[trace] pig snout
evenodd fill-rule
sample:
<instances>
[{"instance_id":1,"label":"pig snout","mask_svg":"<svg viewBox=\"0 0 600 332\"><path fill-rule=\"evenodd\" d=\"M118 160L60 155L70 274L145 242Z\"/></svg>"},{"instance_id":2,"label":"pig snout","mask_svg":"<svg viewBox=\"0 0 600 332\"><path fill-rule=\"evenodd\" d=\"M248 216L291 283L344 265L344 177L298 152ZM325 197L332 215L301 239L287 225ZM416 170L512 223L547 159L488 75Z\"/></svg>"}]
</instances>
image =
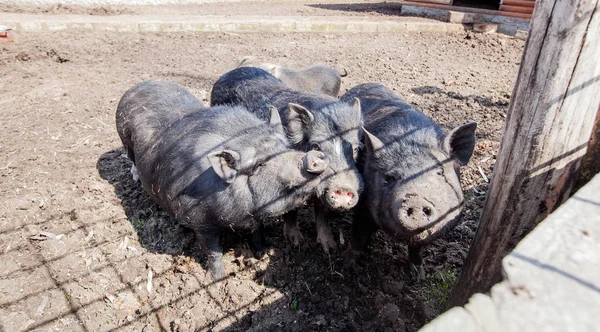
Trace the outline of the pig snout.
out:
<instances>
[{"instance_id":1,"label":"pig snout","mask_svg":"<svg viewBox=\"0 0 600 332\"><path fill-rule=\"evenodd\" d=\"M302 159L305 168L307 172L316 174L320 174L324 172L329 166L329 159L325 153L318 151L312 150L307 153Z\"/></svg>"},{"instance_id":2,"label":"pig snout","mask_svg":"<svg viewBox=\"0 0 600 332\"><path fill-rule=\"evenodd\" d=\"M429 227L438 219L438 212L432 203L416 195L406 195L402 201L402 203L397 211L397 218L403 226L410 231L414 231Z\"/></svg>"},{"instance_id":3,"label":"pig snout","mask_svg":"<svg viewBox=\"0 0 600 332\"><path fill-rule=\"evenodd\" d=\"M326 195L326 199L330 206L336 209L348 209L353 207L357 204L358 200L358 193L354 190L350 188L337 187L332 189L327 190Z\"/></svg>"}]
</instances>

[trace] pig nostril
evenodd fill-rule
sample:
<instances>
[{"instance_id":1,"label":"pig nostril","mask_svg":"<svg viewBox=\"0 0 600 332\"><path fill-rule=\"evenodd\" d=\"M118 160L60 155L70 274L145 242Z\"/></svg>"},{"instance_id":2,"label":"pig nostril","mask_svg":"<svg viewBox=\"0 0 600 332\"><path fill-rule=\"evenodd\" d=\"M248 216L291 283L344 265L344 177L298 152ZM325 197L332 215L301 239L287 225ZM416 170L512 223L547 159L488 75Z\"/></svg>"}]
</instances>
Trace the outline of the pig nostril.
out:
<instances>
[{"instance_id":1,"label":"pig nostril","mask_svg":"<svg viewBox=\"0 0 600 332\"><path fill-rule=\"evenodd\" d=\"M317 163L316 162L312 164L312 167L315 168L317 167Z\"/></svg>"},{"instance_id":2,"label":"pig nostril","mask_svg":"<svg viewBox=\"0 0 600 332\"><path fill-rule=\"evenodd\" d=\"M408 216L411 216L413 213L413 208L408 208L406 211Z\"/></svg>"},{"instance_id":3,"label":"pig nostril","mask_svg":"<svg viewBox=\"0 0 600 332\"><path fill-rule=\"evenodd\" d=\"M335 190L335 195L339 196L340 194L341 196L341 191L337 190L336 192Z\"/></svg>"},{"instance_id":4,"label":"pig nostril","mask_svg":"<svg viewBox=\"0 0 600 332\"><path fill-rule=\"evenodd\" d=\"M352 198L354 196L350 191L349 193L348 191L347 196Z\"/></svg>"},{"instance_id":5,"label":"pig nostril","mask_svg":"<svg viewBox=\"0 0 600 332\"><path fill-rule=\"evenodd\" d=\"M423 211L426 216L431 216L432 212L432 211L429 207L425 207L424 206Z\"/></svg>"}]
</instances>

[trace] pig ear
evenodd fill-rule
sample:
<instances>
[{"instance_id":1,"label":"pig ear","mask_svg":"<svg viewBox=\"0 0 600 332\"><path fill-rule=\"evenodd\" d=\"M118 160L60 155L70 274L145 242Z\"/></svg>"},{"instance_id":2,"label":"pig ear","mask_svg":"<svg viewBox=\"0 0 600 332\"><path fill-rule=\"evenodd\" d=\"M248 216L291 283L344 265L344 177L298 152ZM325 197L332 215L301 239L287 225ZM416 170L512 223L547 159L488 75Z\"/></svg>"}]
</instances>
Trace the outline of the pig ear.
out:
<instances>
[{"instance_id":1,"label":"pig ear","mask_svg":"<svg viewBox=\"0 0 600 332\"><path fill-rule=\"evenodd\" d=\"M367 148L367 152L370 156L371 155L377 151L383 149L384 145L378 138L369 132L363 127L362 128L362 129L365 135L365 144Z\"/></svg>"},{"instance_id":2,"label":"pig ear","mask_svg":"<svg viewBox=\"0 0 600 332\"><path fill-rule=\"evenodd\" d=\"M355 97L352 105L354 114L358 119L359 123L362 123L361 104L359 99Z\"/></svg>"},{"instance_id":3,"label":"pig ear","mask_svg":"<svg viewBox=\"0 0 600 332\"><path fill-rule=\"evenodd\" d=\"M314 120L314 116L309 110L302 106L298 104L292 103L288 103L288 129L290 136L291 142L294 144L298 144L304 139L305 133L310 126Z\"/></svg>"},{"instance_id":4,"label":"pig ear","mask_svg":"<svg viewBox=\"0 0 600 332\"><path fill-rule=\"evenodd\" d=\"M466 165L471 157L475 146L475 131L477 126L477 122L471 122L453 129L453 130L444 137L443 144L443 149L462 166Z\"/></svg>"},{"instance_id":5,"label":"pig ear","mask_svg":"<svg viewBox=\"0 0 600 332\"><path fill-rule=\"evenodd\" d=\"M240 156L237 152L230 150L222 150L208 155L209 162L210 162L216 174L226 182L231 184L235 179L239 167L240 161Z\"/></svg>"},{"instance_id":6,"label":"pig ear","mask_svg":"<svg viewBox=\"0 0 600 332\"><path fill-rule=\"evenodd\" d=\"M284 133L284 131L281 120L279 112L274 106L270 105L269 107L270 113L270 126L279 132Z\"/></svg>"}]
</instances>

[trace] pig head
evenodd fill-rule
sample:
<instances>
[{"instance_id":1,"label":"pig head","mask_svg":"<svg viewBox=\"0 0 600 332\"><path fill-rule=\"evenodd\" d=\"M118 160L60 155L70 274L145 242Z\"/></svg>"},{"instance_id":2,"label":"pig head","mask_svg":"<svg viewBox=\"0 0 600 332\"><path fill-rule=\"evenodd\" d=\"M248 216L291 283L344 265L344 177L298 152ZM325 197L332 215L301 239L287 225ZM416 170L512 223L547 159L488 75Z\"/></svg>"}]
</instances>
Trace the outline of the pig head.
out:
<instances>
[{"instance_id":1,"label":"pig head","mask_svg":"<svg viewBox=\"0 0 600 332\"><path fill-rule=\"evenodd\" d=\"M444 135L436 125L414 128L402 133L380 139L366 130L365 133L366 156L363 175L367 190L366 202L376 224L387 233L398 238L409 246L421 246L434 240L444 230L453 227L459 220L464 200L460 183L460 166L468 164L474 148L476 123L472 122L456 128Z\"/></svg>"}]
</instances>

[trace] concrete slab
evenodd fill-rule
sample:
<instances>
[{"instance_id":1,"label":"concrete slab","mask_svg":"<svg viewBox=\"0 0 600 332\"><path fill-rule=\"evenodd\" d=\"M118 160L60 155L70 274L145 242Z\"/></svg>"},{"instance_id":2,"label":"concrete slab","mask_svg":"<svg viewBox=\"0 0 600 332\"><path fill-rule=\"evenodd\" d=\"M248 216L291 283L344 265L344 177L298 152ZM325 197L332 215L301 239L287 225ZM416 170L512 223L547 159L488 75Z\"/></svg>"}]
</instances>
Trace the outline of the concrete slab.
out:
<instances>
[{"instance_id":1,"label":"concrete slab","mask_svg":"<svg viewBox=\"0 0 600 332\"><path fill-rule=\"evenodd\" d=\"M392 17L384 19L361 17L354 18L346 16L298 16L276 17L246 16L221 16L213 15L207 16L171 15L128 15L106 16L35 14L7 13L3 18L11 22L16 22L15 31L52 31L68 29L91 29L107 31L134 32L173 32L184 31L207 32L222 31L235 32L276 31L316 32L385 32L408 31L430 31L439 32L468 30L468 26L431 20L413 20L400 17Z\"/></svg>"}]
</instances>

